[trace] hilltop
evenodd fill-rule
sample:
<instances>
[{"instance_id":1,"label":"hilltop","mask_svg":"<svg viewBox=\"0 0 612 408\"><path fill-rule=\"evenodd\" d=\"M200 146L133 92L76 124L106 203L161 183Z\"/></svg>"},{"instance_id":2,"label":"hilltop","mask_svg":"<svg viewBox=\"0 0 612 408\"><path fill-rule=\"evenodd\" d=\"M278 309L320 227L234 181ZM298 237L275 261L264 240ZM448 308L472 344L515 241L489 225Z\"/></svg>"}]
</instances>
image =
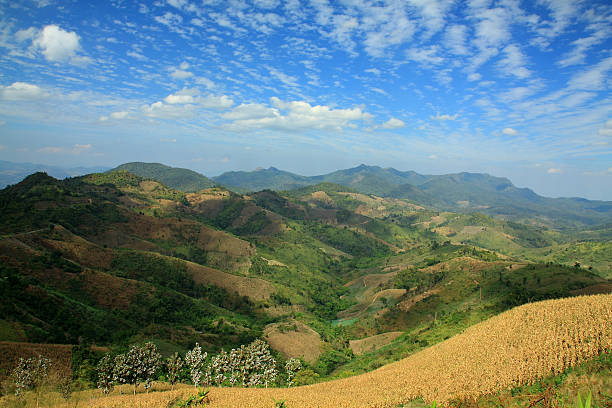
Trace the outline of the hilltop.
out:
<instances>
[{"instance_id":1,"label":"hilltop","mask_svg":"<svg viewBox=\"0 0 612 408\"><path fill-rule=\"evenodd\" d=\"M123 164L109 171L126 171L146 179L156 180L169 187L180 191L189 192L196 192L204 189L213 187L215 183L207 177L192 170L167 166L159 163L153 163L134 162Z\"/></svg>"}]
</instances>

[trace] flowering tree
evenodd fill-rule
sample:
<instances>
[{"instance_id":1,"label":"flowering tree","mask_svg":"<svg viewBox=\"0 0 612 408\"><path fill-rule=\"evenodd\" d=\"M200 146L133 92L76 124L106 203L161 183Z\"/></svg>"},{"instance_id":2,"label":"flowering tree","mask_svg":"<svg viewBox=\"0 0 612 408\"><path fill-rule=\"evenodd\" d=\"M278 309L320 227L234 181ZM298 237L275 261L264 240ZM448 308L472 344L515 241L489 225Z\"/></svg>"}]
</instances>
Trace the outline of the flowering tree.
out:
<instances>
[{"instance_id":1,"label":"flowering tree","mask_svg":"<svg viewBox=\"0 0 612 408\"><path fill-rule=\"evenodd\" d=\"M202 380L204 364L207 356L207 352L202 352L202 349L197 342L193 350L188 351L185 357L185 361L190 370L190 376L193 383L195 387L199 386Z\"/></svg>"},{"instance_id":2,"label":"flowering tree","mask_svg":"<svg viewBox=\"0 0 612 408\"><path fill-rule=\"evenodd\" d=\"M110 353L106 353L99 361L97 367L98 379L97 384L98 388L100 388L104 394L108 394L113 390L114 386L114 372L115 362Z\"/></svg>"},{"instance_id":3,"label":"flowering tree","mask_svg":"<svg viewBox=\"0 0 612 408\"><path fill-rule=\"evenodd\" d=\"M25 391L31 389L37 390L36 401L37 408L39 403L39 396L38 392L39 388L47 378L49 369L52 361L40 355L36 358L20 359L18 364L15 368L12 373L16 388L15 389L15 393L18 398L24 397Z\"/></svg>"},{"instance_id":4,"label":"flowering tree","mask_svg":"<svg viewBox=\"0 0 612 408\"><path fill-rule=\"evenodd\" d=\"M170 382L172 389L178 380L179 379L181 370L184 364L182 359L176 351L172 356L168 357L165 363L168 373L168 381Z\"/></svg>"},{"instance_id":5,"label":"flowering tree","mask_svg":"<svg viewBox=\"0 0 612 408\"><path fill-rule=\"evenodd\" d=\"M302 363L299 359L293 358L291 358L286 362L285 367L285 371L287 375L287 385L290 386L294 385L294 380L296 375L302 368Z\"/></svg>"},{"instance_id":6,"label":"flowering tree","mask_svg":"<svg viewBox=\"0 0 612 408\"><path fill-rule=\"evenodd\" d=\"M118 383L133 384L133 392L135 396L137 386L140 382L144 383L147 393L151 386L151 382L155 373L159 367L161 359L161 355L159 354L155 345L149 342L143 346L133 345L127 353L116 356L114 361L115 365L113 372L113 380Z\"/></svg>"},{"instance_id":7,"label":"flowering tree","mask_svg":"<svg viewBox=\"0 0 612 408\"><path fill-rule=\"evenodd\" d=\"M261 340L257 340L247 346L242 346L238 349L233 349L228 353L224 351L213 357L206 373L206 378L209 383L213 383L219 385L227 382L231 385L254 386L262 385L267 386L274 382L278 374L275 360L270 353L268 344Z\"/></svg>"}]
</instances>

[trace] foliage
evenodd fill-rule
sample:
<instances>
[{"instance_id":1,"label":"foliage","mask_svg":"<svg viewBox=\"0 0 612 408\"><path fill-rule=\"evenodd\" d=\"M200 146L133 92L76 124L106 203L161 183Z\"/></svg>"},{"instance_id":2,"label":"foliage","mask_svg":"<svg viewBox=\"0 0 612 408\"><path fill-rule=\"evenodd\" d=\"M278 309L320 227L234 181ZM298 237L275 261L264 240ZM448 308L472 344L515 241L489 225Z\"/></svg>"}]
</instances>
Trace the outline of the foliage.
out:
<instances>
[{"instance_id":1,"label":"foliage","mask_svg":"<svg viewBox=\"0 0 612 408\"><path fill-rule=\"evenodd\" d=\"M209 397L208 395L210 391L209 387L205 389L201 388L198 388L198 392L194 395L192 395L183 400L178 401L174 406L177 407L184 407L201 406L209 402Z\"/></svg>"},{"instance_id":2,"label":"foliage","mask_svg":"<svg viewBox=\"0 0 612 408\"><path fill-rule=\"evenodd\" d=\"M133 392L135 395L137 385L142 382L147 392L151 386L151 382L160 364L161 356L158 352L156 346L152 343L148 342L142 346L132 345L127 353L116 356L114 361L115 365L113 373L113 380L118 383L133 384Z\"/></svg>"},{"instance_id":3,"label":"foliage","mask_svg":"<svg viewBox=\"0 0 612 408\"><path fill-rule=\"evenodd\" d=\"M268 344L258 339L247 346L242 345L239 349L233 349L228 353L224 351L213 357L207 371L206 376L208 382L219 385L223 384L232 386L236 385L240 385L248 387L263 386L267 387L275 382L278 372L276 365L276 361L270 352Z\"/></svg>"},{"instance_id":4,"label":"foliage","mask_svg":"<svg viewBox=\"0 0 612 408\"><path fill-rule=\"evenodd\" d=\"M168 376L168 381L173 387L180 378L184 362L180 356L176 351L175 353L166 359L165 364L167 370Z\"/></svg>"},{"instance_id":5,"label":"foliage","mask_svg":"<svg viewBox=\"0 0 612 408\"><path fill-rule=\"evenodd\" d=\"M198 343L196 343L195 347L186 354L185 359L185 364L189 367L190 375L192 381L194 386L198 387L202 381L204 365L207 356L207 352L202 352L202 349Z\"/></svg>"},{"instance_id":6,"label":"foliage","mask_svg":"<svg viewBox=\"0 0 612 408\"><path fill-rule=\"evenodd\" d=\"M110 353L107 353L100 359L97 365L98 380L97 381L97 387L102 390L103 394L109 394L113 390L115 382L124 376L115 371L115 365L117 361L111 357ZM121 357L119 363L124 364ZM120 368L123 369L123 364Z\"/></svg>"},{"instance_id":7,"label":"foliage","mask_svg":"<svg viewBox=\"0 0 612 408\"><path fill-rule=\"evenodd\" d=\"M51 364L49 359L40 355L36 358L27 358L29 359L20 358L19 362L12 372L12 376L15 384L15 394L18 398L23 396L26 390L36 389L42 385L47 378Z\"/></svg>"},{"instance_id":8,"label":"foliage","mask_svg":"<svg viewBox=\"0 0 612 408\"><path fill-rule=\"evenodd\" d=\"M123 170L141 177L155 180L171 188L185 192L193 192L212 187L214 186L214 182L206 177L198 173L188 169L170 167L157 163L150 163L135 162L122 164L109 172L115 172L119 170Z\"/></svg>"},{"instance_id":9,"label":"foliage","mask_svg":"<svg viewBox=\"0 0 612 408\"><path fill-rule=\"evenodd\" d=\"M295 385L295 377L303 368L301 360L294 358L290 358L285 364L285 370L287 377L287 385L290 386Z\"/></svg>"}]
</instances>

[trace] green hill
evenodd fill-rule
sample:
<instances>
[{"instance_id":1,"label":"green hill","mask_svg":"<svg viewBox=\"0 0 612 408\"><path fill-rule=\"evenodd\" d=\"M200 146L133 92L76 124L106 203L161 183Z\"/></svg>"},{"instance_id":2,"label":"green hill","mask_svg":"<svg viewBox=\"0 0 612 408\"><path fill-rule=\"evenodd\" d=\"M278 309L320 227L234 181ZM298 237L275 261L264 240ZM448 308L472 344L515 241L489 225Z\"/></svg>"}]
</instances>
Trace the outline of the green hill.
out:
<instances>
[{"instance_id":1,"label":"green hill","mask_svg":"<svg viewBox=\"0 0 612 408\"><path fill-rule=\"evenodd\" d=\"M186 192L195 192L212 187L216 184L212 180L194 171L188 169L171 167L158 163L153 163L134 162L123 164L109 171L119 171L124 170L144 178L158 181L165 185L174 189Z\"/></svg>"}]
</instances>

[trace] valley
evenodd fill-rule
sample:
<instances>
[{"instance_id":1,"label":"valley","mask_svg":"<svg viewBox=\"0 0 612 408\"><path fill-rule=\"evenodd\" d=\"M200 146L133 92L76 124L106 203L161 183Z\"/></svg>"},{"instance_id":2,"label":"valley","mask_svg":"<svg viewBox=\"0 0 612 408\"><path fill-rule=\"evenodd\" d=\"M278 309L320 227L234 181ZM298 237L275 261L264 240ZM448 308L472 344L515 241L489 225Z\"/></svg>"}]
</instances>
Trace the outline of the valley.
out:
<instances>
[{"instance_id":1,"label":"valley","mask_svg":"<svg viewBox=\"0 0 612 408\"><path fill-rule=\"evenodd\" d=\"M514 186L507 180L484 175L423 176L416 173L362 166L317 177L296 176L276 169L232 173L211 179L189 170L148 163L128 163L113 170L60 180L38 172L0 191L0 345L16 355L33 356L32 347L49 347L49 356L59 354L63 371L84 389L95 387L97 362L106 352L123 353L130 345L152 342L164 358L176 352L184 354L197 343L211 356L264 338L279 364L298 357L304 366L295 385L319 383L321 388L361 381L412 359L428 367L419 375L432 376L436 366L427 355L435 348L450 344L489 321L503 325L502 316L552 299L569 298L586 305L591 294L602 309L590 313L585 305L579 309L604 319L588 328L601 331L597 351L582 354L553 372L537 371L533 380L556 374L611 349L610 337L605 335L612 290L611 203L544 198ZM372 399L370 406L393 406L420 397L429 402L475 397L526 384L514 378L502 388L472 389L474 393L421 389ZM211 406L263 406L273 398L286 399L290 407L303 405L311 396L300 391L244 391L240 398L255 404L223 402L234 390L213 389ZM11 360L0 364L0 379L10 391ZM349 401L339 389L332 398ZM74 359L78 349L86 358Z\"/></svg>"}]
</instances>

